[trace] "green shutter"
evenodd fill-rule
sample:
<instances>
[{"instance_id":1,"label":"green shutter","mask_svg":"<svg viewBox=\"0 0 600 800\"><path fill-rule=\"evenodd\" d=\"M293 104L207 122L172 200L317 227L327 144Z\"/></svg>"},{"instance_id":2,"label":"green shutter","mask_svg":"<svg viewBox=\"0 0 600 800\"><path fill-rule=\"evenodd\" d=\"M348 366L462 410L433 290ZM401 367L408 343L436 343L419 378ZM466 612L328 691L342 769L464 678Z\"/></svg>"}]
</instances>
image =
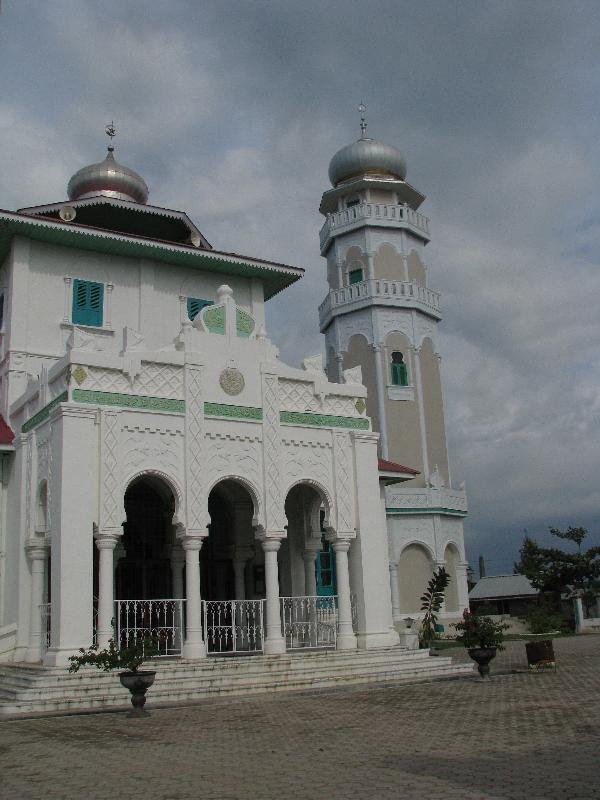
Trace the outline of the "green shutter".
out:
<instances>
[{"instance_id":1,"label":"green shutter","mask_svg":"<svg viewBox=\"0 0 600 800\"><path fill-rule=\"evenodd\" d=\"M197 315L204 307L209 305L213 305L213 301L196 298L187 297L187 312L189 318L192 322Z\"/></svg>"},{"instance_id":2,"label":"green shutter","mask_svg":"<svg viewBox=\"0 0 600 800\"><path fill-rule=\"evenodd\" d=\"M391 369L392 385L401 386L407 386L408 384L407 368L405 363L391 363Z\"/></svg>"},{"instance_id":3,"label":"green shutter","mask_svg":"<svg viewBox=\"0 0 600 800\"><path fill-rule=\"evenodd\" d=\"M363 281L363 273L362 269L358 269L349 272L349 284L351 285Z\"/></svg>"},{"instance_id":4,"label":"green shutter","mask_svg":"<svg viewBox=\"0 0 600 800\"><path fill-rule=\"evenodd\" d=\"M103 284L99 283L75 279L73 283L73 292L72 323L78 325L84 325L100 327L103 322Z\"/></svg>"}]
</instances>

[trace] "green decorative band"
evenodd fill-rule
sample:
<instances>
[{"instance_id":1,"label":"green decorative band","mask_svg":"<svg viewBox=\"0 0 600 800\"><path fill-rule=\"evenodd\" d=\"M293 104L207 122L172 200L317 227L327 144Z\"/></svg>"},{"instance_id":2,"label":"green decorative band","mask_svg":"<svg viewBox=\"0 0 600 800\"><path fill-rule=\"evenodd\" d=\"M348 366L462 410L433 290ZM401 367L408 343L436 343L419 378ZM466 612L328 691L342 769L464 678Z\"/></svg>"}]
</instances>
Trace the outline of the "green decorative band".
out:
<instances>
[{"instance_id":1,"label":"green decorative band","mask_svg":"<svg viewBox=\"0 0 600 800\"><path fill-rule=\"evenodd\" d=\"M204 402L204 413L208 416L217 416L233 418L245 419L262 420L263 416L262 408L258 407L250 407Z\"/></svg>"},{"instance_id":2,"label":"green decorative band","mask_svg":"<svg viewBox=\"0 0 600 800\"><path fill-rule=\"evenodd\" d=\"M59 404L68 400L68 392L66 391L55 398L43 408L23 424L21 429L23 433L26 433L33 429L47 418L52 410Z\"/></svg>"},{"instance_id":3,"label":"green decorative band","mask_svg":"<svg viewBox=\"0 0 600 800\"><path fill-rule=\"evenodd\" d=\"M369 430L369 420L364 418L360 418L311 413L307 412L281 411L280 416L281 423L288 424L330 427L339 427L365 430Z\"/></svg>"},{"instance_id":4,"label":"green decorative band","mask_svg":"<svg viewBox=\"0 0 600 800\"><path fill-rule=\"evenodd\" d=\"M386 515L407 514L439 514L466 517L469 512L460 510L441 507L426 507L422 508L386 508Z\"/></svg>"},{"instance_id":5,"label":"green decorative band","mask_svg":"<svg viewBox=\"0 0 600 800\"><path fill-rule=\"evenodd\" d=\"M185 402L182 400L125 394L90 390L74 389L72 393L72 401L101 405L117 406L130 408L181 413L185 411Z\"/></svg>"}]
</instances>

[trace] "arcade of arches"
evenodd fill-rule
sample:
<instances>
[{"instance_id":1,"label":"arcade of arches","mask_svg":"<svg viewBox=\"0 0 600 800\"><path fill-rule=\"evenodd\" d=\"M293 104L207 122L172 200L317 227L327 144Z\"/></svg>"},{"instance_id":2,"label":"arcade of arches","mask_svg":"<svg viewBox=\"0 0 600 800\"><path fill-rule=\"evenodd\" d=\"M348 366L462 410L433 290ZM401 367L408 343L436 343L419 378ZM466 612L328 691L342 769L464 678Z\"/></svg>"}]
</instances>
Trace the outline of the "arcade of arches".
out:
<instances>
[{"instance_id":1,"label":"arcade of arches","mask_svg":"<svg viewBox=\"0 0 600 800\"><path fill-rule=\"evenodd\" d=\"M241 623L258 614L266 619L264 648L256 632L245 638L246 650L262 649L266 652L281 652L286 649L285 600L289 600L288 609L299 630L298 601L302 597L305 609L312 608L315 615L327 601L337 616L337 647L356 647L356 639L352 629L347 555L349 540L328 540L325 535L323 498L313 486L300 482L289 491L285 503L287 534L284 538L256 537L253 498L240 481L226 479L216 484L207 499L210 522L206 537L183 536L174 524L175 498L167 482L152 474L136 478L126 489L124 500L126 516L122 535L97 532L94 565L94 591L97 607L97 642L102 648L116 633L121 641L128 631L156 633L168 640L164 655L180 654L190 658L205 656L208 638L219 652L240 649ZM224 638L222 629L228 626L233 633ZM208 621L210 613L219 617L216 623Z\"/></svg>"}]
</instances>

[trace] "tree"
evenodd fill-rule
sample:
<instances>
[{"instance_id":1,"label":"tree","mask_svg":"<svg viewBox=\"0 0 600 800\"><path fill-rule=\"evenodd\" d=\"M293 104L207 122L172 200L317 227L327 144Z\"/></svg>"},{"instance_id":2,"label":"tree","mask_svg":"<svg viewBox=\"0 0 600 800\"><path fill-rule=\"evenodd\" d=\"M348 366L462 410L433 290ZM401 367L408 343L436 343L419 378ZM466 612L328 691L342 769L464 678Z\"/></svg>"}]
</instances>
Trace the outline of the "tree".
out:
<instances>
[{"instance_id":1,"label":"tree","mask_svg":"<svg viewBox=\"0 0 600 800\"><path fill-rule=\"evenodd\" d=\"M429 647L431 643L436 637L436 631L437 617L444 599L444 593L450 581L450 577L443 566L435 572L429 581L424 594L421 598L422 603L421 610L425 612L422 621L420 635L421 642L424 647Z\"/></svg>"},{"instance_id":2,"label":"tree","mask_svg":"<svg viewBox=\"0 0 600 800\"><path fill-rule=\"evenodd\" d=\"M587 534L587 529L570 527L565 531L551 527L550 532L558 538L573 542L577 547L577 552L570 553L558 548L542 548L526 534L520 549L520 561L514 564L515 572L526 575L536 589L553 594L558 605L561 595L565 593L570 597L580 597L587 603L591 603L600 592L600 547L592 547L582 552L581 546Z\"/></svg>"}]
</instances>

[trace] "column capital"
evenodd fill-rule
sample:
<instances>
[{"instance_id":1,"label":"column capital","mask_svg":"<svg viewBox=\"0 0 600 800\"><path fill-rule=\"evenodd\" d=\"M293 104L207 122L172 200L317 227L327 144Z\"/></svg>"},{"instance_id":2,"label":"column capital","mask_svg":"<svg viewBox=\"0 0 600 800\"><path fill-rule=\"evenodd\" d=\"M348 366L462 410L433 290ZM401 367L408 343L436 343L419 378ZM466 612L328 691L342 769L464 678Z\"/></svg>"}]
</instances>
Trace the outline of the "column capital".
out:
<instances>
[{"instance_id":1,"label":"column capital","mask_svg":"<svg viewBox=\"0 0 600 800\"><path fill-rule=\"evenodd\" d=\"M331 541L332 548L336 552L348 552L350 548L351 544L351 540L347 538L338 538Z\"/></svg>"},{"instance_id":2,"label":"column capital","mask_svg":"<svg viewBox=\"0 0 600 800\"><path fill-rule=\"evenodd\" d=\"M38 537L31 537L25 543L25 549L29 558L33 561L45 559L47 557L50 544L46 538Z\"/></svg>"},{"instance_id":3,"label":"column capital","mask_svg":"<svg viewBox=\"0 0 600 800\"><path fill-rule=\"evenodd\" d=\"M190 536L186 535L181 538L181 545L184 551L200 551L205 537L195 536Z\"/></svg>"},{"instance_id":4,"label":"column capital","mask_svg":"<svg viewBox=\"0 0 600 800\"><path fill-rule=\"evenodd\" d=\"M112 530L104 530L100 531L94 532L94 539L98 550L102 550L107 549L114 550L116 546L121 540L123 535L122 531Z\"/></svg>"},{"instance_id":5,"label":"column capital","mask_svg":"<svg viewBox=\"0 0 600 800\"><path fill-rule=\"evenodd\" d=\"M280 549L281 543L281 538L264 538L260 540L262 548L264 552L276 552Z\"/></svg>"}]
</instances>

